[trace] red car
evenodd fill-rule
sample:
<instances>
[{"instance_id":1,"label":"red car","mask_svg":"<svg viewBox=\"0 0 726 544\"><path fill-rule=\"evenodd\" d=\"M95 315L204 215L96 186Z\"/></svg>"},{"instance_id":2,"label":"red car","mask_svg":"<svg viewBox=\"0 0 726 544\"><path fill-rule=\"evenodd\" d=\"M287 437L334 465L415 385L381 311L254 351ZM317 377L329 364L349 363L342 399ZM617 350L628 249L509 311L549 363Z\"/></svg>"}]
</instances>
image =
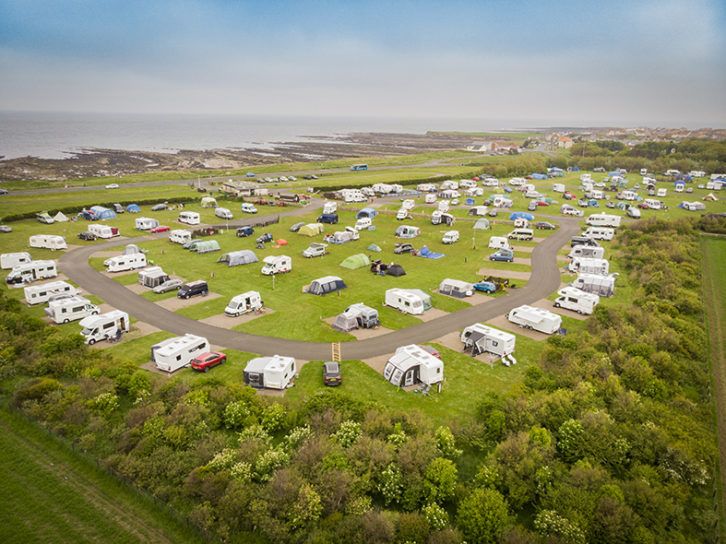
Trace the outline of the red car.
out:
<instances>
[{"instance_id":1,"label":"red car","mask_svg":"<svg viewBox=\"0 0 726 544\"><path fill-rule=\"evenodd\" d=\"M161 225L151 229L150 233L156 233L168 231L170 230L170 227Z\"/></svg>"},{"instance_id":2,"label":"red car","mask_svg":"<svg viewBox=\"0 0 726 544\"><path fill-rule=\"evenodd\" d=\"M571 200L576 198L573 194L568 191L567 191L563 194L563 198L567 200Z\"/></svg>"},{"instance_id":3,"label":"red car","mask_svg":"<svg viewBox=\"0 0 726 544\"><path fill-rule=\"evenodd\" d=\"M205 352L194 358L191 362L192 369L200 371L208 372L210 368L222 363L226 362L226 354L219 352Z\"/></svg>"},{"instance_id":4,"label":"red car","mask_svg":"<svg viewBox=\"0 0 726 544\"><path fill-rule=\"evenodd\" d=\"M545 201L540 200L536 202L537 206L549 206L549 203Z\"/></svg>"}]
</instances>

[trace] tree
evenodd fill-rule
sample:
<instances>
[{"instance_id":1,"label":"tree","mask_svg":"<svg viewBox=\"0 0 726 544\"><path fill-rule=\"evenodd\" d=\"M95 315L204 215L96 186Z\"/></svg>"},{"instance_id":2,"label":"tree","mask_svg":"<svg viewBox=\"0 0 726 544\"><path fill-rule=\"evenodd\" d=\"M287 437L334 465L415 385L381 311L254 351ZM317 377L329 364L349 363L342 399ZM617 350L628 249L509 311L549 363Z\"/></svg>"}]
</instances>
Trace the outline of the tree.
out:
<instances>
[{"instance_id":1,"label":"tree","mask_svg":"<svg viewBox=\"0 0 726 544\"><path fill-rule=\"evenodd\" d=\"M500 535L509 522L508 506L504 498L498 491L487 488L482 488L474 491L460 503L457 513L457 523L468 543L475 544L485 544L497 542Z\"/></svg>"},{"instance_id":2,"label":"tree","mask_svg":"<svg viewBox=\"0 0 726 544\"><path fill-rule=\"evenodd\" d=\"M429 501L439 503L444 502L452 498L458 481L458 473L456 467L452 461L442 457L438 457L430 462L424 474L424 486L426 490L426 495Z\"/></svg>"}]
</instances>

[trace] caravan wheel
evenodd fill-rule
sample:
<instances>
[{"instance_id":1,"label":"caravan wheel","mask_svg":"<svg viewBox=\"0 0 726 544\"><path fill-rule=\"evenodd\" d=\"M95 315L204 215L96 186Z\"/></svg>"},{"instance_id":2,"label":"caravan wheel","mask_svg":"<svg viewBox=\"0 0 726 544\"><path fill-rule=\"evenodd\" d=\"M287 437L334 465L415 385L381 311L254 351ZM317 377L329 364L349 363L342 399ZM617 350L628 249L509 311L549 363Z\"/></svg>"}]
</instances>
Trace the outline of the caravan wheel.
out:
<instances>
[{"instance_id":1,"label":"caravan wheel","mask_svg":"<svg viewBox=\"0 0 726 544\"><path fill-rule=\"evenodd\" d=\"M65 324L69 323L69 318L68 320L67 318L63 320L64 325Z\"/></svg>"},{"instance_id":2,"label":"caravan wheel","mask_svg":"<svg viewBox=\"0 0 726 544\"><path fill-rule=\"evenodd\" d=\"M96 342L96 340L92 338L92 339L89 340L89 345L94 345Z\"/></svg>"}]
</instances>

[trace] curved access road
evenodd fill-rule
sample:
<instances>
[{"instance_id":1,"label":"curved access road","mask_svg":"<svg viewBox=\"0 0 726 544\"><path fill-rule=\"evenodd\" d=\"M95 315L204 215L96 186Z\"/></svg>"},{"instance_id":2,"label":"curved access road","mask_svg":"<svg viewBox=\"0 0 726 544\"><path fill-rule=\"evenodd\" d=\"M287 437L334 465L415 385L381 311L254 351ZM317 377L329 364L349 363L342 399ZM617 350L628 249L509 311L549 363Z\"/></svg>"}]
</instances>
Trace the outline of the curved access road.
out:
<instances>
[{"instance_id":1,"label":"curved access road","mask_svg":"<svg viewBox=\"0 0 726 544\"><path fill-rule=\"evenodd\" d=\"M68 277L89 292L99 295L106 303L158 328L179 335L191 332L206 337L212 344L264 355L280 354L307 360L328 360L331 354L331 344L310 342L249 334L213 326L177 314L131 292L127 288L89 266L88 259L98 251L119 246L119 239L66 252L59 260L59 268ZM577 219L560 218L560 228L536 246L531 255L532 268L531 277L526 286L482 304L469 307L436 319L369 339L341 343L341 359L362 359L394 352L398 346L429 341L477 322L489 320L523 304L529 304L548 296L560 287L561 278L556 259L558 252L580 229ZM124 240L129 244L166 236L162 234Z\"/></svg>"}]
</instances>

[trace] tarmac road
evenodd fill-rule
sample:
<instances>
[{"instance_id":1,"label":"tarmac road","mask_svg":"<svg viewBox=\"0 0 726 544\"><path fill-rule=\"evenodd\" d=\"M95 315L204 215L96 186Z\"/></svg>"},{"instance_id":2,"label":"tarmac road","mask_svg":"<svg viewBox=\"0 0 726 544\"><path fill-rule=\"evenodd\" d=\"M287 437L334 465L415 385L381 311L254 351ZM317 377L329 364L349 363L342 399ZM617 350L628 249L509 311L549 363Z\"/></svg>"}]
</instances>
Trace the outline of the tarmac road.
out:
<instances>
[{"instance_id":1,"label":"tarmac road","mask_svg":"<svg viewBox=\"0 0 726 544\"><path fill-rule=\"evenodd\" d=\"M212 344L263 355L285 355L307 360L328 360L331 355L331 343L317 343L248 334L216 327L181 316L131 292L127 288L89 266L88 259L93 253L121 245L118 239L65 252L59 260L59 270L88 292L99 295L106 303L158 328L179 335L191 332L206 337ZM426 342L479 321L487 321L523 304L528 304L548 296L559 288L561 279L556 257L558 252L580 229L577 218L559 218L559 229L535 247L531 257L532 265L531 279L525 287L513 290L506 295L427 322L369 339L341 343L341 359L362 359L394 352L397 347L408 344ZM124 243L136 243L167 236L166 232L127 240ZM307 207L287 212L283 215L305 214L311 210ZM235 226L251 222L253 218L229 223Z\"/></svg>"}]
</instances>

